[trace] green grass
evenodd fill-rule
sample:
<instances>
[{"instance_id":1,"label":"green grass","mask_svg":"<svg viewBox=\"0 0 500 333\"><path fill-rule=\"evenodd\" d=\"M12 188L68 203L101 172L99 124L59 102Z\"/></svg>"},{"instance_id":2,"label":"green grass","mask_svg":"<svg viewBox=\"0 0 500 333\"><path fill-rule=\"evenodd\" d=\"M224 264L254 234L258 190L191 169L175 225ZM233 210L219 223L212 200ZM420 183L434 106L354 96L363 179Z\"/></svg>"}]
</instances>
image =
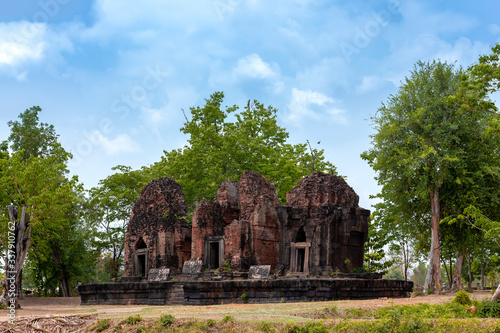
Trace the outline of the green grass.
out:
<instances>
[{"instance_id":1,"label":"green grass","mask_svg":"<svg viewBox=\"0 0 500 333\"><path fill-rule=\"evenodd\" d=\"M433 304L422 303L411 305L391 305L375 309L365 309L357 307L350 307L340 308L336 305L331 305L319 309L315 307L306 311L294 314L290 312L288 319L279 314L273 319L245 321L240 320L236 310L230 314L225 314L219 322L213 319L177 319L172 314L167 314L154 318L142 319L139 315L131 316L120 322L115 331L131 332L125 325L136 325L140 322L141 326L128 327L135 332L261 332L286 333L319 333L334 332L359 333L363 332L386 333L446 332L489 332L500 333L500 320L492 319L500 317L500 302L467 300L468 295L459 294L455 299L441 304ZM105 324L100 321L90 330L96 333L101 326ZM249 309L239 308L239 310L250 311ZM301 306L296 309L305 310ZM106 328L110 326L108 320Z\"/></svg>"}]
</instances>

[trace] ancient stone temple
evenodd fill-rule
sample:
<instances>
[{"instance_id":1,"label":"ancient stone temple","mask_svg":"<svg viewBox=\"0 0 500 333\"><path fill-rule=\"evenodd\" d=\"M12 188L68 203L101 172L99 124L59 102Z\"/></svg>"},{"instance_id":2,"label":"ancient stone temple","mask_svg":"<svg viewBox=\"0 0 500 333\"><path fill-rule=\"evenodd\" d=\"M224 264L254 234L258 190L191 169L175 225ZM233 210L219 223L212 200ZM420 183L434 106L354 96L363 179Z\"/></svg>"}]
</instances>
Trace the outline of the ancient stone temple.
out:
<instances>
[{"instance_id":1,"label":"ancient stone temple","mask_svg":"<svg viewBox=\"0 0 500 333\"><path fill-rule=\"evenodd\" d=\"M280 254L280 266L291 272L303 272L314 275L323 275L333 270L350 271L355 268L363 266L364 246L368 235L369 211L358 206L359 197L342 177L317 173L301 180L296 187L287 193L287 206L278 207L280 225L282 232Z\"/></svg>"},{"instance_id":2,"label":"ancient stone temple","mask_svg":"<svg viewBox=\"0 0 500 333\"><path fill-rule=\"evenodd\" d=\"M125 275L119 282L83 285L78 288L82 304L139 304L160 305L171 304L200 305L247 302L254 303L313 301L323 301L341 299L364 299L386 297L406 297L412 290L413 282L381 279L381 273L353 273L354 269L363 265L363 251L368 231L369 211L359 207L357 194L341 177L319 173L304 178L287 195L287 205L281 205L278 200L276 190L263 176L251 171L245 171L239 181L228 181L221 184L215 201L202 200L193 213L191 225L186 222L186 208L182 187L170 178L162 178L151 182L142 190L140 198L134 205L125 240Z\"/></svg>"},{"instance_id":3,"label":"ancient stone temple","mask_svg":"<svg viewBox=\"0 0 500 333\"><path fill-rule=\"evenodd\" d=\"M178 272L186 259L201 261L205 269L216 269L225 263L235 270L246 271L253 265L269 265L274 272L321 276L336 270L349 271L363 265L364 245L368 231L369 211L358 207L358 196L342 177L318 173L304 178L287 196L287 206L280 205L275 188L259 174L251 171L245 171L239 182L229 181L222 183L215 202L204 200L198 204L193 214L191 227L182 218L186 213L182 189L174 180L166 178L153 181L144 188L140 198L134 206L126 238L125 269L127 276L146 276L150 268L169 268Z\"/></svg>"},{"instance_id":4,"label":"ancient stone temple","mask_svg":"<svg viewBox=\"0 0 500 333\"><path fill-rule=\"evenodd\" d=\"M139 200L134 204L125 239L125 276L147 276L150 269L161 268L169 268L173 270L181 270L184 262L190 258L191 250L191 226L182 219L187 211L183 192L181 186L171 179L167 178L162 178L151 182L142 190Z\"/></svg>"}]
</instances>

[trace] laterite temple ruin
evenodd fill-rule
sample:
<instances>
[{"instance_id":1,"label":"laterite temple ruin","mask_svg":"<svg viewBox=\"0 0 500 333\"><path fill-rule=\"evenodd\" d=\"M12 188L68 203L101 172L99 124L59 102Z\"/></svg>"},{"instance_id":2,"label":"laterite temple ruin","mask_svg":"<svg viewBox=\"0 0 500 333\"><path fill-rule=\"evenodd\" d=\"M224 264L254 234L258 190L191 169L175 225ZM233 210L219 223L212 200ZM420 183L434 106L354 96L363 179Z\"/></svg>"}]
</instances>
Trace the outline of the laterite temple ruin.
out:
<instances>
[{"instance_id":1,"label":"laterite temple ruin","mask_svg":"<svg viewBox=\"0 0 500 333\"><path fill-rule=\"evenodd\" d=\"M275 187L259 174L252 171L245 171L239 181L226 181L221 184L215 201L201 200L193 213L191 225L186 222L187 211L182 187L171 178L163 178L152 181L142 191L140 197L134 205L125 240L125 273L121 283L81 286L79 290L84 302L99 304L172 304L174 297L179 304L217 304L221 301L238 303L241 294L246 293L252 302L271 302L286 299L293 301L403 296L412 289L412 282L383 280L379 274L351 274L363 265L364 245L367 238L370 212L358 206L359 197L342 177L319 172L303 178L287 195L287 205L280 205ZM262 267L267 274L251 280L248 272ZM159 271L166 275L158 280Z\"/></svg>"},{"instance_id":2,"label":"laterite temple ruin","mask_svg":"<svg viewBox=\"0 0 500 333\"><path fill-rule=\"evenodd\" d=\"M171 179L163 178L153 181L144 188L139 199L134 206L126 237L125 258L125 276L146 276L150 269L169 268L173 271L181 271L185 261L192 260L201 260L205 269L217 269L225 262L238 271L247 271L253 265L270 265L272 271L299 273L316 276L324 275L333 270L347 271L363 265L364 247L368 232L369 211L358 206L358 196L342 177L318 173L301 180L297 186L287 194L287 206L280 205L276 189L259 174L251 171L245 171L239 182L227 181L221 184L215 202L202 200L195 209L192 220L192 227L183 219L187 211L181 186Z\"/></svg>"}]
</instances>

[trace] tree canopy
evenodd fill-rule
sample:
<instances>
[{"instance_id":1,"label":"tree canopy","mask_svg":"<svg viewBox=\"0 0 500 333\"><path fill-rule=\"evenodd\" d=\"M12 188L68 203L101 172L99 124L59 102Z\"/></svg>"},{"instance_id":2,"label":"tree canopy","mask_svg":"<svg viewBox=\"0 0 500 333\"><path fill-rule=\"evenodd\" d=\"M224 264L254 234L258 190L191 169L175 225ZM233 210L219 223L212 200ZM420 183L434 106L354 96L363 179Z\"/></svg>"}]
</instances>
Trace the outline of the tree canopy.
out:
<instances>
[{"instance_id":1,"label":"tree canopy","mask_svg":"<svg viewBox=\"0 0 500 333\"><path fill-rule=\"evenodd\" d=\"M440 263L439 225L445 208L447 214L464 208L463 203L454 193L461 193L471 200L478 197L478 187L474 185L483 171L493 164L487 158L495 148L495 143L487 133L492 121L491 115L477 112L468 112L459 106L450 104L448 98L457 92L464 72L451 64L435 61L431 62L418 62L414 69L402 84L397 93L389 97L388 101L379 108L375 116L371 118L376 132L372 137L372 147L361 155L377 173L377 181L382 187L381 197L407 218L417 215L430 217L431 237L429 259L429 270L425 288L438 288L441 280Z\"/></svg>"},{"instance_id":2,"label":"tree canopy","mask_svg":"<svg viewBox=\"0 0 500 333\"><path fill-rule=\"evenodd\" d=\"M329 162L324 159L323 150L314 149L306 143L294 145L287 143L288 132L277 124L277 110L271 106L266 107L257 101L248 102L240 112L238 106L223 107L224 93L215 91L202 107L194 107L190 109L191 119L187 119L180 131L189 136L188 145L169 152L165 151L161 161L154 164L149 170L154 178L167 176L175 179L183 188L187 204L192 207L203 198L214 199L221 182L228 180L237 180L246 169L256 171L264 176L277 187L279 199L284 202L286 198L286 192L291 190L303 176L318 171L336 173L336 168Z\"/></svg>"}]
</instances>

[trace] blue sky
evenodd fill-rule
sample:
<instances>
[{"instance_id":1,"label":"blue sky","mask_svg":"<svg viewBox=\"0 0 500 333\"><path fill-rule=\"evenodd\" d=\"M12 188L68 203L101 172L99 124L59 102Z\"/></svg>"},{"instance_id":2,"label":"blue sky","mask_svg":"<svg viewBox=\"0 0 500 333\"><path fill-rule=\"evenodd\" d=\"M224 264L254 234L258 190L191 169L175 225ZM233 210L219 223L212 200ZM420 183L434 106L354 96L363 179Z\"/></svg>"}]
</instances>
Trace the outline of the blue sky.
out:
<instances>
[{"instance_id":1,"label":"blue sky","mask_svg":"<svg viewBox=\"0 0 500 333\"><path fill-rule=\"evenodd\" d=\"M0 139L6 139L9 133L8 122L33 105L42 106L41 121L54 125L64 147L75 155L71 168L88 189L111 173L111 168L119 164L136 168L159 161L163 151L181 147L188 139L179 131L184 119L181 109L199 105L214 91L224 91L227 105L245 105L250 98L279 109L279 123L289 131L291 143L318 142L328 158L360 196L360 204L368 209L372 202L367 197L378 192L373 171L358 155L370 147L370 116L393 93L418 60L441 59L466 67L478 60L479 55L489 53L491 45L500 42L500 3L493 1L420 1L404 0L378 1L242 0L136 1L100 0L92 1L70 0L0 1Z\"/></svg>"}]
</instances>

